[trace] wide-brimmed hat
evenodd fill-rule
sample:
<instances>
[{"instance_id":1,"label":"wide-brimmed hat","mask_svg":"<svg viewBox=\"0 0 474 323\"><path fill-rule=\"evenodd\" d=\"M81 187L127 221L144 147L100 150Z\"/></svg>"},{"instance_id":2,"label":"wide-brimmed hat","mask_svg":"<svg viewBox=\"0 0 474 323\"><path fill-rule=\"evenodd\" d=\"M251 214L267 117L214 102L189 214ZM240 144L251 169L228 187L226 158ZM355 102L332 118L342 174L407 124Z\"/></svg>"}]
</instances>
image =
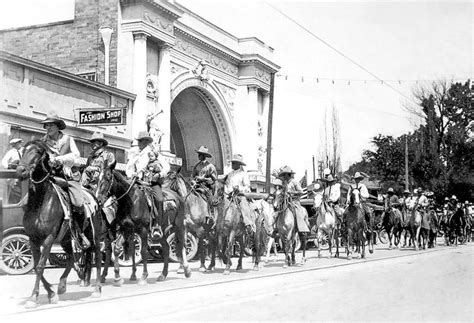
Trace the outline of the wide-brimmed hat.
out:
<instances>
[{"instance_id":1,"label":"wide-brimmed hat","mask_svg":"<svg viewBox=\"0 0 474 323\"><path fill-rule=\"evenodd\" d=\"M209 149L205 146L201 146L195 151L199 154L202 154L210 158L213 156L209 153Z\"/></svg>"},{"instance_id":2,"label":"wide-brimmed hat","mask_svg":"<svg viewBox=\"0 0 474 323\"><path fill-rule=\"evenodd\" d=\"M407 188L406 191L405 189L403 193L406 194L410 194L410 192Z\"/></svg>"},{"instance_id":3,"label":"wide-brimmed hat","mask_svg":"<svg viewBox=\"0 0 474 323\"><path fill-rule=\"evenodd\" d=\"M231 157L233 158L230 160L232 163L238 163L244 166L246 166L246 165L243 160L243 156L240 154L235 154Z\"/></svg>"},{"instance_id":4,"label":"wide-brimmed hat","mask_svg":"<svg viewBox=\"0 0 474 323\"><path fill-rule=\"evenodd\" d=\"M275 187L276 186L282 186L283 184L281 180L282 179L277 179L279 178L275 179L273 183Z\"/></svg>"},{"instance_id":5,"label":"wide-brimmed hat","mask_svg":"<svg viewBox=\"0 0 474 323\"><path fill-rule=\"evenodd\" d=\"M457 197L454 195L452 195L451 200L457 200Z\"/></svg>"},{"instance_id":6,"label":"wide-brimmed hat","mask_svg":"<svg viewBox=\"0 0 474 323\"><path fill-rule=\"evenodd\" d=\"M153 139L147 131L140 131L137 138L135 139L138 141L142 141L146 140L150 142L153 142Z\"/></svg>"},{"instance_id":7,"label":"wide-brimmed hat","mask_svg":"<svg viewBox=\"0 0 474 323\"><path fill-rule=\"evenodd\" d=\"M108 145L108 141L104 138L104 134L101 132L94 132L88 142L99 141L103 142L104 146L106 146Z\"/></svg>"},{"instance_id":8,"label":"wide-brimmed hat","mask_svg":"<svg viewBox=\"0 0 474 323\"><path fill-rule=\"evenodd\" d=\"M445 201L449 201L449 197L445 197L444 201L445 199Z\"/></svg>"},{"instance_id":9,"label":"wide-brimmed hat","mask_svg":"<svg viewBox=\"0 0 474 323\"><path fill-rule=\"evenodd\" d=\"M365 177L359 173L361 172L356 172L352 178L353 179L362 179Z\"/></svg>"},{"instance_id":10,"label":"wide-brimmed hat","mask_svg":"<svg viewBox=\"0 0 474 323\"><path fill-rule=\"evenodd\" d=\"M423 193L423 189L420 187L417 188L417 193L421 193L419 192Z\"/></svg>"},{"instance_id":11,"label":"wide-brimmed hat","mask_svg":"<svg viewBox=\"0 0 474 323\"><path fill-rule=\"evenodd\" d=\"M58 115L53 113L49 113L51 114L48 114L46 119L40 122L40 123L45 125L46 124L52 123L57 125L59 130L63 130L67 127L66 126L65 122L61 119L60 119Z\"/></svg>"},{"instance_id":12,"label":"wide-brimmed hat","mask_svg":"<svg viewBox=\"0 0 474 323\"><path fill-rule=\"evenodd\" d=\"M14 138L10 140L9 143L12 144L18 143L24 141L20 138Z\"/></svg>"},{"instance_id":13,"label":"wide-brimmed hat","mask_svg":"<svg viewBox=\"0 0 474 323\"><path fill-rule=\"evenodd\" d=\"M328 176L323 179L322 180L322 181L330 183L335 181L336 179L335 180L331 174L328 175Z\"/></svg>"},{"instance_id":14,"label":"wide-brimmed hat","mask_svg":"<svg viewBox=\"0 0 474 323\"><path fill-rule=\"evenodd\" d=\"M284 174L295 174L295 172L288 166L284 166L284 167L280 169L278 176L282 176Z\"/></svg>"},{"instance_id":15,"label":"wide-brimmed hat","mask_svg":"<svg viewBox=\"0 0 474 323\"><path fill-rule=\"evenodd\" d=\"M391 186L389 189L388 187L387 193L391 193L394 194L394 190Z\"/></svg>"}]
</instances>

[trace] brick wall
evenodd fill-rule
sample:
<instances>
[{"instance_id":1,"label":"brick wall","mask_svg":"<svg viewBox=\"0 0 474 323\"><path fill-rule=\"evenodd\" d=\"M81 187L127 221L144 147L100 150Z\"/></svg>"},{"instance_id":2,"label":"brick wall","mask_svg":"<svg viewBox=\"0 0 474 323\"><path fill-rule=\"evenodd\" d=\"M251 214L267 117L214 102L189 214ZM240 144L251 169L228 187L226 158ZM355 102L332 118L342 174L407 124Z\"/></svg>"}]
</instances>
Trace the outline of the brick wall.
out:
<instances>
[{"instance_id":1,"label":"brick wall","mask_svg":"<svg viewBox=\"0 0 474 323\"><path fill-rule=\"evenodd\" d=\"M91 72L97 73L99 82L103 83L105 78L104 65L104 46L98 29L102 24L114 28L110 46L110 85L116 86L117 77L117 44L118 0L75 0L75 15L74 20L42 25L37 25L0 31L0 49L7 52L76 74Z\"/></svg>"}]
</instances>

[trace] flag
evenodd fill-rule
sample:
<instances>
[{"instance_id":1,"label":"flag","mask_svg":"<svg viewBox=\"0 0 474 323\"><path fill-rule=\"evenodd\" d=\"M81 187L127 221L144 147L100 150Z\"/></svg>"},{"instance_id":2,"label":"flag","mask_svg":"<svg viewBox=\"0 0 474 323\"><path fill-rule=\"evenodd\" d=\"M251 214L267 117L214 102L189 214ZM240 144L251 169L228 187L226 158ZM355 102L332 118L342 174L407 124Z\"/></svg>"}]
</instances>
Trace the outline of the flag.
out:
<instances>
[{"instance_id":1,"label":"flag","mask_svg":"<svg viewBox=\"0 0 474 323\"><path fill-rule=\"evenodd\" d=\"M305 175L301 178L299 182L302 188L303 187L307 187L307 171L305 171Z\"/></svg>"}]
</instances>

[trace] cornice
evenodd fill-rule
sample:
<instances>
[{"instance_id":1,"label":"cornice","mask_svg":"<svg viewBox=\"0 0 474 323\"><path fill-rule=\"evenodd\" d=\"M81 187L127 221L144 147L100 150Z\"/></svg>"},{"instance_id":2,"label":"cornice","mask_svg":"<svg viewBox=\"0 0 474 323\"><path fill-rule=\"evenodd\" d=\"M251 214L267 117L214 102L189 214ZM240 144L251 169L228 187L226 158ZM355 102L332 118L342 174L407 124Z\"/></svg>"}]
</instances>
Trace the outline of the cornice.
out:
<instances>
[{"instance_id":1,"label":"cornice","mask_svg":"<svg viewBox=\"0 0 474 323\"><path fill-rule=\"evenodd\" d=\"M120 0L121 5L132 5L138 3L147 3L158 9L170 17L174 19L177 19L183 16L184 11L175 5L169 3L164 1L158 0Z\"/></svg>"},{"instance_id":2,"label":"cornice","mask_svg":"<svg viewBox=\"0 0 474 323\"><path fill-rule=\"evenodd\" d=\"M148 34L157 39L163 42L169 46L174 46L175 42L175 38L173 35L169 34L153 25L147 22L140 19L135 19L131 20L126 20L122 21L121 28L123 32L130 32L137 33L142 32Z\"/></svg>"},{"instance_id":3,"label":"cornice","mask_svg":"<svg viewBox=\"0 0 474 323\"><path fill-rule=\"evenodd\" d=\"M135 94L110 86L100 83L91 81L87 79L65 71L46 65L27 59L14 55L4 51L0 51L0 62L5 61L28 67L29 68L55 75L93 89L99 90L103 92L107 92L118 96L124 98L131 100L135 100L136 96Z\"/></svg>"}]
</instances>

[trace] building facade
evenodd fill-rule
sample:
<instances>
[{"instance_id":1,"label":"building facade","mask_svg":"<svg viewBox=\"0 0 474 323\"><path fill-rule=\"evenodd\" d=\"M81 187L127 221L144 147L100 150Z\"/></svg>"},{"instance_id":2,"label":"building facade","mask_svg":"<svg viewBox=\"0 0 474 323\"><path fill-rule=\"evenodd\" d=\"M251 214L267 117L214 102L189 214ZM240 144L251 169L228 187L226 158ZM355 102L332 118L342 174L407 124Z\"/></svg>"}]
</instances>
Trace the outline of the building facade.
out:
<instances>
[{"instance_id":1,"label":"building facade","mask_svg":"<svg viewBox=\"0 0 474 323\"><path fill-rule=\"evenodd\" d=\"M148 0L76 0L74 19L54 23L0 31L0 50L88 79L93 83L109 83L105 87L133 95L126 104L127 123L121 127L109 129L108 135L123 139L125 150L138 132L149 129L163 153L182 158L183 172L188 176L197 160L195 149L202 145L207 146L213 155L213 161L220 173L228 171L228 161L234 152L242 154L249 169L260 173L265 172L265 154L270 82L271 73L275 73L279 68L272 60L273 49L256 38L238 38L228 33L174 1ZM85 103L81 105L62 105L60 114L70 116L72 124L77 118L75 107L93 108L97 105ZM100 104L108 108L114 102L108 101ZM46 104L37 112L48 113Z\"/></svg>"}]
</instances>

